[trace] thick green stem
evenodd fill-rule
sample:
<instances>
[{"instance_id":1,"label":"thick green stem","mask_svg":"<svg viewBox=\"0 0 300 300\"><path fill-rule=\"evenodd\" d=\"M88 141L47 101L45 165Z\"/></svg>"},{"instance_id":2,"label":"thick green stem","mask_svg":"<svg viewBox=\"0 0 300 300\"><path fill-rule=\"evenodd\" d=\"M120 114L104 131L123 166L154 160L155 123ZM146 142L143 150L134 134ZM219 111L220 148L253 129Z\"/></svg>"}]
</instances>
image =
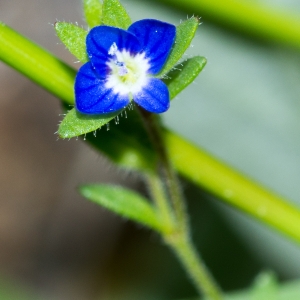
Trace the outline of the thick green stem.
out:
<instances>
[{"instance_id":1,"label":"thick green stem","mask_svg":"<svg viewBox=\"0 0 300 300\"><path fill-rule=\"evenodd\" d=\"M283 198L268 191L223 163L215 159L207 153L171 132L165 130L164 137L170 156L177 170L185 177L198 186L204 188L225 202L242 210L291 237L300 243L300 212L299 208L293 205Z\"/></svg>"},{"instance_id":2,"label":"thick green stem","mask_svg":"<svg viewBox=\"0 0 300 300\"><path fill-rule=\"evenodd\" d=\"M229 28L233 31L238 31L244 35L248 35L266 41L273 42L295 48L300 49L300 19L299 15L292 12L279 10L274 9L274 6L261 4L256 1L224 0L186 0L182 1L174 0L157 0L157 1L168 4L173 7L178 7L194 14L198 14L202 19L204 23L209 20L219 25L223 28L225 27Z\"/></svg>"},{"instance_id":3,"label":"thick green stem","mask_svg":"<svg viewBox=\"0 0 300 300\"><path fill-rule=\"evenodd\" d=\"M204 294L207 300L221 300L222 296L221 291L203 262L194 247L189 238L183 235L174 236L166 237L166 241L175 252L182 264L185 269L193 281L199 292Z\"/></svg>"},{"instance_id":4,"label":"thick green stem","mask_svg":"<svg viewBox=\"0 0 300 300\"><path fill-rule=\"evenodd\" d=\"M43 87L51 93L66 102L70 104L74 103L74 95L73 88L76 71L48 52L19 34L4 24L0 22L0 59L38 84Z\"/></svg>"}]
</instances>

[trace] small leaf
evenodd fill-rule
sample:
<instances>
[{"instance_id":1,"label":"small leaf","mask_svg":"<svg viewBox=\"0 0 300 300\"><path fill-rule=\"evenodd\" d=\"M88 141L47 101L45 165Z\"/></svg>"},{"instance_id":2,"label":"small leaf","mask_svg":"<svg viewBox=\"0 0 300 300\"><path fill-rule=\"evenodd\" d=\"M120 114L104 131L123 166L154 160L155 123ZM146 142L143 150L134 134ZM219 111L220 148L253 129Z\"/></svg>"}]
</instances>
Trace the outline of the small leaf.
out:
<instances>
[{"instance_id":1,"label":"small leaf","mask_svg":"<svg viewBox=\"0 0 300 300\"><path fill-rule=\"evenodd\" d=\"M120 111L111 114L92 116L78 113L74 107L73 109L69 111L61 123L59 127L58 132L59 136L64 139L66 138L70 138L74 137L94 131L101 127L110 121L120 113Z\"/></svg>"},{"instance_id":2,"label":"small leaf","mask_svg":"<svg viewBox=\"0 0 300 300\"><path fill-rule=\"evenodd\" d=\"M166 78L162 80L167 84L169 91L171 100L176 96L191 83L192 83L202 70L206 64L207 61L206 58L200 56L196 56L185 61L178 65L166 75Z\"/></svg>"},{"instance_id":3,"label":"small leaf","mask_svg":"<svg viewBox=\"0 0 300 300\"><path fill-rule=\"evenodd\" d=\"M104 185L97 185L85 185L80 188L80 192L85 198L98 204L103 207L116 213L124 217L145 225L149 227L158 231L164 231L164 226L160 221L154 209L144 197L135 192L121 187Z\"/></svg>"},{"instance_id":4,"label":"small leaf","mask_svg":"<svg viewBox=\"0 0 300 300\"><path fill-rule=\"evenodd\" d=\"M88 58L86 50L86 41L87 31L73 24L65 22L56 22L54 26L57 34L60 39L69 51L82 62L87 62Z\"/></svg>"},{"instance_id":5,"label":"small leaf","mask_svg":"<svg viewBox=\"0 0 300 300\"><path fill-rule=\"evenodd\" d=\"M125 29L127 29L131 24L132 23L130 17L123 6L122 6L118 0L104 0L103 3L102 19L102 23L106 25L113 26Z\"/></svg>"},{"instance_id":6,"label":"small leaf","mask_svg":"<svg viewBox=\"0 0 300 300\"><path fill-rule=\"evenodd\" d=\"M168 59L163 68L157 76L161 77L165 74L178 62L185 52L190 45L191 42L194 37L195 34L199 24L199 22L198 18L194 17L193 17L183 22L177 26L176 33L176 39Z\"/></svg>"},{"instance_id":7,"label":"small leaf","mask_svg":"<svg viewBox=\"0 0 300 300\"><path fill-rule=\"evenodd\" d=\"M83 7L84 11L85 19L90 29L96 26L101 24L102 8L102 3L99 1L101 0L83 0Z\"/></svg>"}]
</instances>

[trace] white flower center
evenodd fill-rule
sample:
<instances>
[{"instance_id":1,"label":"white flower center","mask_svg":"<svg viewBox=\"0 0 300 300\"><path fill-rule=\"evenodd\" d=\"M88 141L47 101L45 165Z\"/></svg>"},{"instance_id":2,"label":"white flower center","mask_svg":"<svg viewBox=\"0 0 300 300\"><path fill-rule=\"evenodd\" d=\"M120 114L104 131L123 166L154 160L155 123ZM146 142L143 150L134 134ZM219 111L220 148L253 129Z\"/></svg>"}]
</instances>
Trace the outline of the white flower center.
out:
<instances>
[{"instance_id":1,"label":"white flower center","mask_svg":"<svg viewBox=\"0 0 300 300\"><path fill-rule=\"evenodd\" d=\"M113 57L107 63L111 71L108 77L106 84L106 88L112 88L114 92L122 95L129 94L134 94L140 91L147 83L148 79L147 72L150 66L147 59L145 58L145 54L143 53L132 56L128 51L124 50L121 53L118 49L117 45L114 42L109 49L108 54Z\"/></svg>"}]
</instances>

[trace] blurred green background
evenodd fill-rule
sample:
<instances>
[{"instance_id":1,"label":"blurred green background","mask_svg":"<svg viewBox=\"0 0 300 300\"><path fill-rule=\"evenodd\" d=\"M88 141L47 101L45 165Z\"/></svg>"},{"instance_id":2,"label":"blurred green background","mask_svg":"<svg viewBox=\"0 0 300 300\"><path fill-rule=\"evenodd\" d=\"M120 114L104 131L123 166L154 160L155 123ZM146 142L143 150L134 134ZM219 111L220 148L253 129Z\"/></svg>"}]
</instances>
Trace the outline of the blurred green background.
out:
<instances>
[{"instance_id":1,"label":"blurred green background","mask_svg":"<svg viewBox=\"0 0 300 300\"><path fill-rule=\"evenodd\" d=\"M8 295L12 291L25 290L30 299L129 299L149 300L190 298L196 294L177 261L155 234L119 218L84 200L76 194L75 187L83 182L115 182L146 191L137 176L116 170L110 163L97 155L81 141L58 141L54 133L61 118L59 101L4 65L0 63L0 139L0 274L6 294L0 292L0 299L23 299L17 294ZM299 138L300 126L300 51L241 34L239 28L230 28L212 16L197 10L183 10L155 1L123 0L133 20L148 18L162 19L175 25L193 14L201 16L202 23L186 56L201 55L208 59L208 64L195 82L172 102L171 108L164 116L166 125L202 147L220 159L267 187L300 205L300 142ZM187 183L183 182L189 205L193 227L193 236L202 255L224 290L228 291L248 287L258 273L264 270L273 270L282 281L300 277L300 248L285 238ZM76 22L84 26L80 0L0 0L0 20L32 39L75 67L80 67L56 37L52 25L56 20ZM267 4L274 10L300 13L300 2L295 0L257 1L239 0L254 5ZM173 1L176 7L182 5L181 1Z\"/></svg>"}]
</instances>

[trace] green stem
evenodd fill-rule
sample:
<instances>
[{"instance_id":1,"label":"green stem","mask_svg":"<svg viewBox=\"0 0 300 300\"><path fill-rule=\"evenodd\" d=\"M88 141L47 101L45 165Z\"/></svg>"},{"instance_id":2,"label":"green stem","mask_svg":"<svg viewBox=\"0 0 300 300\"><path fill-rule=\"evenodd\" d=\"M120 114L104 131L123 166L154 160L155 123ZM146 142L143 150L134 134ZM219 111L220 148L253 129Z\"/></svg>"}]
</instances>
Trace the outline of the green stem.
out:
<instances>
[{"instance_id":1,"label":"green stem","mask_svg":"<svg viewBox=\"0 0 300 300\"><path fill-rule=\"evenodd\" d=\"M193 281L198 290L199 294L203 293L209 300L221 300L222 298L220 289L207 269L204 263L201 259L193 245L189 239L183 235L175 236L167 237L166 240L167 242L175 252L182 264Z\"/></svg>"},{"instance_id":2,"label":"green stem","mask_svg":"<svg viewBox=\"0 0 300 300\"><path fill-rule=\"evenodd\" d=\"M244 176L223 163L217 160L204 151L195 146L186 140L165 129L164 137L170 157L176 168L182 175L196 185L205 189L227 203L234 206L278 230L299 242L300 242L300 211L298 207L290 203L283 198L263 188L255 182Z\"/></svg>"},{"instance_id":3,"label":"green stem","mask_svg":"<svg viewBox=\"0 0 300 300\"><path fill-rule=\"evenodd\" d=\"M198 255L189 238L190 234L189 224L186 211L185 202L180 186L180 183L174 171L163 139L162 130L157 117L139 108L139 111L145 126L152 141L154 147L158 156L158 162L162 167L164 175L159 184L159 177L155 178L155 185L151 186L154 188L161 187L162 182L166 181L168 188L170 197L173 203L173 207L176 217L173 229L170 233L165 233L163 237L169 246L174 250L186 271L191 277L198 291L212 300L221 300L221 294L215 283ZM168 221L171 217L172 219L171 211L166 209L168 204L165 196L160 189L158 195L155 190L151 193L159 199L154 200L158 203L157 207L161 209L161 214L170 214L166 217Z\"/></svg>"},{"instance_id":4,"label":"green stem","mask_svg":"<svg viewBox=\"0 0 300 300\"><path fill-rule=\"evenodd\" d=\"M168 202L165 191L164 187L159 177L155 174L147 174L146 178L153 201L154 200L157 210L161 217L161 218L166 226L166 227L170 229L170 233L173 229L174 227L174 218L172 210Z\"/></svg>"},{"instance_id":5,"label":"green stem","mask_svg":"<svg viewBox=\"0 0 300 300\"><path fill-rule=\"evenodd\" d=\"M227 27L234 31L268 41L300 49L300 18L298 14L291 12L274 9L274 6L269 6L260 4L255 1L225 0L200 0L186 0L182 1L174 0L157 0L157 1L168 4L173 7L177 7L184 10L189 11L194 14L197 13L204 21L209 20L222 26L222 28Z\"/></svg>"},{"instance_id":6,"label":"green stem","mask_svg":"<svg viewBox=\"0 0 300 300\"><path fill-rule=\"evenodd\" d=\"M178 226L184 232L186 232L188 227L188 219L184 200L180 186L180 184L178 180L169 158L164 142L161 131L162 129L159 124L158 118L153 114L149 113L142 109L138 108L142 120L147 130L151 140L154 148L158 156L158 161L162 168L162 170L173 206L175 213Z\"/></svg>"},{"instance_id":7,"label":"green stem","mask_svg":"<svg viewBox=\"0 0 300 300\"><path fill-rule=\"evenodd\" d=\"M67 103L71 104L74 103L74 94L73 90L76 71L42 48L19 34L4 24L0 22L0 59L30 79Z\"/></svg>"}]
</instances>

